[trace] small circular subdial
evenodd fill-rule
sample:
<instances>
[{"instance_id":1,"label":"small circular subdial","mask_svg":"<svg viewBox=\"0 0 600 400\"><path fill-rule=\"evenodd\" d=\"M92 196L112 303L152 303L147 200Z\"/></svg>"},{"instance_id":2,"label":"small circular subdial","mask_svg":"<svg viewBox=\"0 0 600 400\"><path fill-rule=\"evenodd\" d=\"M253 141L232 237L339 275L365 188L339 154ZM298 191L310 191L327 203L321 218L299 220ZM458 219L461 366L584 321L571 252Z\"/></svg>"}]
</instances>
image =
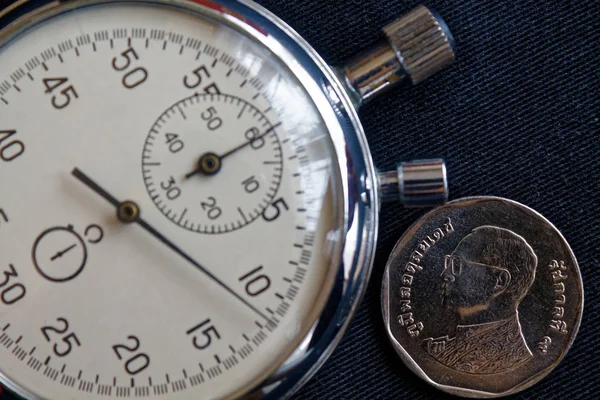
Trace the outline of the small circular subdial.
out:
<instances>
[{"instance_id":1,"label":"small circular subdial","mask_svg":"<svg viewBox=\"0 0 600 400\"><path fill-rule=\"evenodd\" d=\"M190 231L213 234L229 232L243 227L258 218L273 199L280 185L283 166L282 149L277 133L279 125L272 122L252 104L235 96L216 93L206 93L193 95L173 105L161 115L150 130L145 143L142 158L142 170L145 184L150 197L159 209L169 220Z\"/></svg>"}]
</instances>

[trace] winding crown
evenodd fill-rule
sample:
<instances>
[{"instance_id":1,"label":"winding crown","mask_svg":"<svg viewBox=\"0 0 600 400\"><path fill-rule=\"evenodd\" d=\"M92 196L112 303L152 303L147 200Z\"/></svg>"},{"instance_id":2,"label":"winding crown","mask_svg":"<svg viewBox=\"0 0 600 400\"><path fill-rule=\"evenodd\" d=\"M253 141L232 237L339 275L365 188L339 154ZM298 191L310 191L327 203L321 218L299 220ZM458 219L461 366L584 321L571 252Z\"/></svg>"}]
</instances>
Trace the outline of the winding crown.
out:
<instances>
[{"instance_id":1,"label":"winding crown","mask_svg":"<svg viewBox=\"0 0 600 400\"><path fill-rule=\"evenodd\" d=\"M399 60L414 85L419 83L452 63L454 59L453 39L443 20L436 15L436 13L423 6L418 6L407 14L384 27L383 30L390 44L395 51Z\"/></svg>"}]
</instances>

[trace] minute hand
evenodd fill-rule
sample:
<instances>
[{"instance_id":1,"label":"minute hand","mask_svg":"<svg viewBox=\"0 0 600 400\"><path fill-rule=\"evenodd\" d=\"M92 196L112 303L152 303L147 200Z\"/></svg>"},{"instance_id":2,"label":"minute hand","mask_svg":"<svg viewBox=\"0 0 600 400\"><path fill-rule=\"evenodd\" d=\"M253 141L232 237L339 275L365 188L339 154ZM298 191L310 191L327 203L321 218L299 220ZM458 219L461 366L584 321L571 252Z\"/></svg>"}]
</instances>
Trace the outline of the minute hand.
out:
<instances>
[{"instance_id":1,"label":"minute hand","mask_svg":"<svg viewBox=\"0 0 600 400\"><path fill-rule=\"evenodd\" d=\"M265 320L270 322L270 319L263 313L239 295L222 281L199 263L160 233L154 228L139 216L134 221L149 233L161 242L201 271L216 283ZM73 168L72 175L117 208L123 204L102 188L94 181L77 168Z\"/></svg>"},{"instance_id":2,"label":"minute hand","mask_svg":"<svg viewBox=\"0 0 600 400\"><path fill-rule=\"evenodd\" d=\"M196 169L191 172L186 174L184 178L189 179L197 174L214 175L221 169L221 165L224 159L229 156L250 145L259 139L262 139L282 124L280 123L272 126L262 134L249 140L226 152L220 155L217 155L212 152L205 153L201 158ZM205 159L209 159L212 164L213 168L207 168L202 161ZM219 167L214 168L215 164Z\"/></svg>"},{"instance_id":3,"label":"minute hand","mask_svg":"<svg viewBox=\"0 0 600 400\"><path fill-rule=\"evenodd\" d=\"M267 130L263 133L256 137L243 143L235 148L231 150L226 152L218 157L222 160L227 157L244 148L250 145L255 141L259 139L263 138L273 131L281 125L281 123L277 123L279 124L274 125Z\"/></svg>"}]
</instances>

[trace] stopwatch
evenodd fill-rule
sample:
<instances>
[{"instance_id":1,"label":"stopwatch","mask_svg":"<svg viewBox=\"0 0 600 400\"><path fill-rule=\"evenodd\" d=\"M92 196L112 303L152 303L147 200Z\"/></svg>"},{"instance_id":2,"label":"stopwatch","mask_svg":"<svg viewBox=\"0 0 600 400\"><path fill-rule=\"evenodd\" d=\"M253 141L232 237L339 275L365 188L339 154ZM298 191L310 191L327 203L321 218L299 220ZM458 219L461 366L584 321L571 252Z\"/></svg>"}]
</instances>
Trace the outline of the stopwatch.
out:
<instances>
[{"instance_id":1,"label":"stopwatch","mask_svg":"<svg viewBox=\"0 0 600 400\"><path fill-rule=\"evenodd\" d=\"M380 203L391 198L413 206L443 202L448 193L443 160L404 160L395 171L379 172L374 168L357 114L359 105L404 82L418 83L450 63L454 56L451 36L440 17L422 5L384 28L382 40L343 66L332 69L289 26L251 1L219 0L114 0L48 1L18 1L0 12L0 379L6 391L27 399L103 399L122 398L197 399L289 397L325 360L342 335L364 291L373 260Z\"/></svg>"}]
</instances>

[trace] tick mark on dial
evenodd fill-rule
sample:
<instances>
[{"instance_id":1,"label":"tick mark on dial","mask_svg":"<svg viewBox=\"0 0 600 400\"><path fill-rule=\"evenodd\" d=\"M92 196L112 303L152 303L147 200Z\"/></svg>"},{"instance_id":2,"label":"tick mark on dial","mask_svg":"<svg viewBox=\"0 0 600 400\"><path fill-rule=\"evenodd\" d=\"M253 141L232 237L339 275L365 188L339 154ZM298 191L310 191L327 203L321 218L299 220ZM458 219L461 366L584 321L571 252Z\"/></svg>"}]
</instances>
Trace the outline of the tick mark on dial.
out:
<instances>
[{"instance_id":1,"label":"tick mark on dial","mask_svg":"<svg viewBox=\"0 0 600 400\"><path fill-rule=\"evenodd\" d=\"M188 208L185 208L181 214L181 215L178 221L178 224L181 224L183 219L188 211Z\"/></svg>"},{"instance_id":2,"label":"tick mark on dial","mask_svg":"<svg viewBox=\"0 0 600 400\"><path fill-rule=\"evenodd\" d=\"M239 119L241 118L247 106L247 104L244 104L242 108L237 117Z\"/></svg>"},{"instance_id":3,"label":"tick mark on dial","mask_svg":"<svg viewBox=\"0 0 600 400\"><path fill-rule=\"evenodd\" d=\"M44 362L44 364L46 367L49 363L51 359L51 356L47 356L47 357Z\"/></svg>"},{"instance_id":4,"label":"tick mark on dial","mask_svg":"<svg viewBox=\"0 0 600 400\"><path fill-rule=\"evenodd\" d=\"M182 107L177 106L179 107L177 107L181 115L184 120L187 120L187 116L186 115L181 108Z\"/></svg>"},{"instance_id":5,"label":"tick mark on dial","mask_svg":"<svg viewBox=\"0 0 600 400\"><path fill-rule=\"evenodd\" d=\"M246 217L241 208L239 206L237 209L239 213L242 217L243 218L245 223L248 223L249 222Z\"/></svg>"}]
</instances>

